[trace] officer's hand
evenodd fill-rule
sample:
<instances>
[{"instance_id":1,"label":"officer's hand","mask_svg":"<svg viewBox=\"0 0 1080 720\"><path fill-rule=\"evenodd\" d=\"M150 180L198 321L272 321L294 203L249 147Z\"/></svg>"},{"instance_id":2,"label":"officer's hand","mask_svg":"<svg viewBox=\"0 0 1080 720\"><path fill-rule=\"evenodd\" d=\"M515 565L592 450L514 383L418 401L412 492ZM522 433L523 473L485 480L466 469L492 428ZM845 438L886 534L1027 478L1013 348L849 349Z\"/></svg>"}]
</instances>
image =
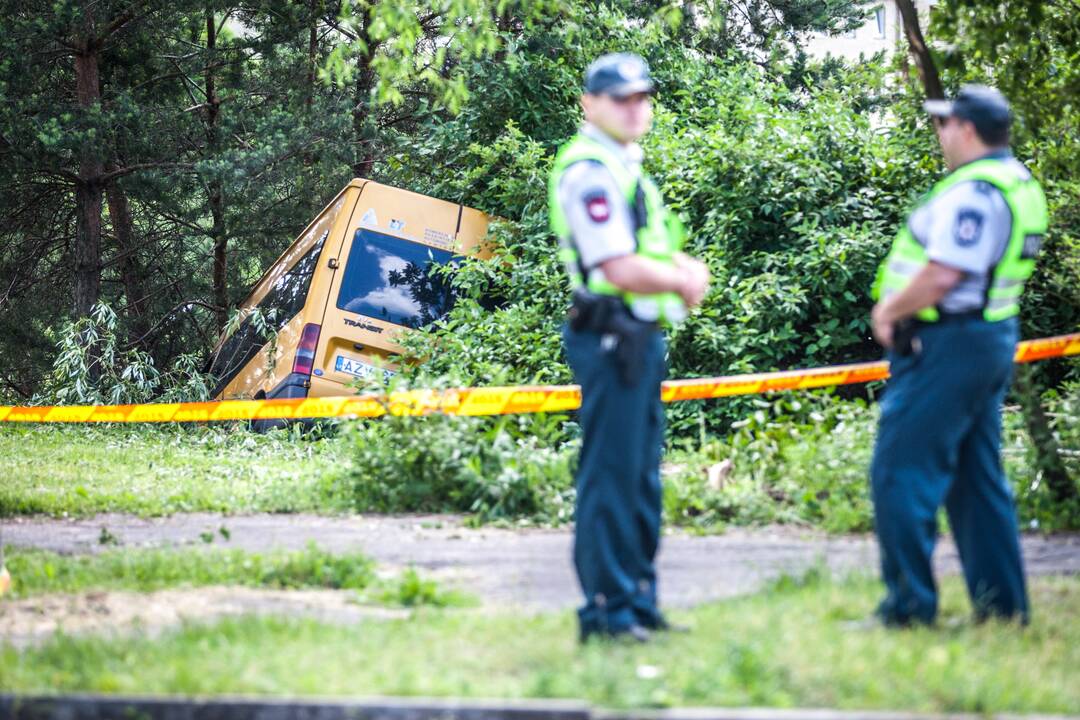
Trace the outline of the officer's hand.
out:
<instances>
[{"instance_id":1,"label":"officer's hand","mask_svg":"<svg viewBox=\"0 0 1080 720\"><path fill-rule=\"evenodd\" d=\"M709 288L710 274L706 265L699 261L687 258L680 265L684 275L682 286L679 294L688 307L693 307L700 304Z\"/></svg>"},{"instance_id":2,"label":"officer's hand","mask_svg":"<svg viewBox=\"0 0 1080 720\"><path fill-rule=\"evenodd\" d=\"M873 308L871 317L872 325L872 331L875 339L883 348L890 349L893 345L893 338L895 323L887 312L883 303L878 303Z\"/></svg>"}]
</instances>

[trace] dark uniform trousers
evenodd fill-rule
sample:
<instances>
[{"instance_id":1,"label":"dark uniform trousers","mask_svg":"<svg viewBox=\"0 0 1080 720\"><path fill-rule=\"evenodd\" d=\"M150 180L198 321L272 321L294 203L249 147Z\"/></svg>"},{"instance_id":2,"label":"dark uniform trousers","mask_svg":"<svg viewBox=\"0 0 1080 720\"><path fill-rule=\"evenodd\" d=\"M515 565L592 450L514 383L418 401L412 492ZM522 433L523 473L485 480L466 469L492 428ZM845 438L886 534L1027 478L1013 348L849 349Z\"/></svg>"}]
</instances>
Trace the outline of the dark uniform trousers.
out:
<instances>
[{"instance_id":1,"label":"dark uniform trousers","mask_svg":"<svg viewBox=\"0 0 1080 720\"><path fill-rule=\"evenodd\" d=\"M577 501L575 521L574 562L586 601L579 613L582 637L598 632L617 632L635 624L651 627L659 621L654 560L658 549L662 503L659 469L664 429L664 416L659 387L666 375L665 342L659 329L653 333L644 347L643 370L634 386L624 384L611 352L597 332L577 332L566 327L563 334L567 358L583 394L579 417L582 433L582 445L576 479Z\"/></svg>"},{"instance_id":2,"label":"dark uniform trousers","mask_svg":"<svg viewBox=\"0 0 1080 720\"><path fill-rule=\"evenodd\" d=\"M906 357L890 353L891 374L881 406L881 415L871 472L876 527L887 594L878 611L885 623L932 622L939 602L930 560L937 536L936 512L944 503L963 567L966 584L978 618L994 615L1027 620L1028 606L1014 503L1000 461L1001 409L1011 378L1018 325L1016 318L992 323L976 317L947 319L918 327L921 352Z\"/></svg>"}]
</instances>

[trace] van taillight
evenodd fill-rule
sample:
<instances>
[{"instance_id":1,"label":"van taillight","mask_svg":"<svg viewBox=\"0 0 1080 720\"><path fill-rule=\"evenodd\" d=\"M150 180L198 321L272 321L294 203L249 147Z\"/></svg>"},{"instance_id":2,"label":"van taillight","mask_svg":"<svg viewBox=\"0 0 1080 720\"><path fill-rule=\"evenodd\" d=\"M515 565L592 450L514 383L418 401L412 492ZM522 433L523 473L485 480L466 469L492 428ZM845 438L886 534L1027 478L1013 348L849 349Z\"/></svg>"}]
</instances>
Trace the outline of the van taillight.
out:
<instances>
[{"instance_id":1,"label":"van taillight","mask_svg":"<svg viewBox=\"0 0 1080 720\"><path fill-rule=\"evenodd\" d=\"M296 353L292 372L308 375L312 373L316 350L318 343L321 325L310 323L303 326Z\"/></svg>"}]
</instances>

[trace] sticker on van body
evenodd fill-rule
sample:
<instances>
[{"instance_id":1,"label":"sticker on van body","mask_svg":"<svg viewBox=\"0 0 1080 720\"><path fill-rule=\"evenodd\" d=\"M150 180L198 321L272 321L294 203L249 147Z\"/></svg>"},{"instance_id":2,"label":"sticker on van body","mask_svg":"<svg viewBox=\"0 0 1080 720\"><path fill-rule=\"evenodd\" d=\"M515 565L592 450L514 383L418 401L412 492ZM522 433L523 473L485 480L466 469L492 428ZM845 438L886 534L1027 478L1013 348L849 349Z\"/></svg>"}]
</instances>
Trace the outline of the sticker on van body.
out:
<instances>
[{"instance_id":1,"label":"sticker on van body","mask_svg":"<svg viewBox=\"0 0 1080 720\"><path fill-rule=\"evenodd\" d=\"M425 228L424 235L424 241L433 246L449 250L453 248L453 238L447 233L430 228Z\"/></svg>"},{"instance_id":2,"label":"sticker on van body","mask_svg":"<svg viewBox=\"0 0 1080 720\"><path fill-rule=\"evenodd\" d=\"M360 223L373 226L378 226L378 220L374 208L369 208L361 218Z\"/></svg>"}]
</instances>

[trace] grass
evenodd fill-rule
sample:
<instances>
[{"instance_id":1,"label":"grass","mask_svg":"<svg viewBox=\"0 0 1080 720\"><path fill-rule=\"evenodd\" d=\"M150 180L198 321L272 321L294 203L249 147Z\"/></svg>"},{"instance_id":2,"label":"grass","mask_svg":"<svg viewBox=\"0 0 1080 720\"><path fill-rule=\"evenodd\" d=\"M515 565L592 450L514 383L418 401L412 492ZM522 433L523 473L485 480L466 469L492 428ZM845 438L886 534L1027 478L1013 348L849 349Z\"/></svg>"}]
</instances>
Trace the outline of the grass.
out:
<instances>
[{"instance_id":1,"label":"grass","mask_svg":"<svg viewBox=\"0 0 1080 720\"><path fill-rule=\"evenodd\" d=\"M0 516L37 513L83 517L101 512L125 512L147 516L186 512L292 512L340 509L342 505L332 496L330 479L343 460L341 444L330 440L301 440L280 432L259 436L240 427L132 426L0 426Z\"/></svg>"},{"instance_id":2,"label":"grass","mask_svg":"<svg viewBox=\"0 0 1080 720\"><path fill-rule=\"evenodd\" d=\"M373 584L376 578L373 562L362 554L331 554L310 545L306 550L263 554L221 549L169 550L154 549L136 550L113 550L94 555L67 556L41 550L5 549L5 561L13 579L12 596L16 598L49 593L71 593L90 590L125 590L145 592L180 586L238 585L271 588L321 588L362 590Z\"/></svg>"},{"instance_id":3,"label":"grass","mask_svg":"<svg viewBox=\"0 0 1080 720\"><path fill-rule=\"evenodd\" d=\"M280 589L299 589L314 588L356 590L361 601L401 607L461 607L475 604L475 598L458 591L444 589L410 568L394 578L379 577L372 561L360 553L330 554L311 544L305 550L264 554L211 548L182 550L113 550L94 555L68 556L45 551L10 547L5 549L5 559L12 578L11 597L17 599L43 594L118 590L148 592L169 588L225 585Z\"/></svg>"},{"instance_id":4,"label":"grass","mask_svg":"<svg viewBox=\"0 0 1080 720\"><path fill-rule=\"evenodd\" d=\"M943 583L943 628L898 631L849 629L844 623L869 615L880 593L878 583L865 579L835 582L817 575L802 581L786 581L756 595L700 607L680 617L695 624L694 634L670 636L644 647L595 643L581 649L575 642L572 613L530 616L437 610L420 611L408 619L340 627L308 620L244 617L203 625L189 625L157 639L56 637L44 646L21 651L0 648L0 689L19 692L95 691L181 694L364 695L579 698L608 707L711 705L828 706L841 708L981 712L1068 712L1080 707L1076 670L1080 663L1080 582L1078 578L1035 579L1032 584L1035 617L1030 628L994 623L976 626L966 621L969 606L958 579Z\"/></svg>"}]
</instances>

